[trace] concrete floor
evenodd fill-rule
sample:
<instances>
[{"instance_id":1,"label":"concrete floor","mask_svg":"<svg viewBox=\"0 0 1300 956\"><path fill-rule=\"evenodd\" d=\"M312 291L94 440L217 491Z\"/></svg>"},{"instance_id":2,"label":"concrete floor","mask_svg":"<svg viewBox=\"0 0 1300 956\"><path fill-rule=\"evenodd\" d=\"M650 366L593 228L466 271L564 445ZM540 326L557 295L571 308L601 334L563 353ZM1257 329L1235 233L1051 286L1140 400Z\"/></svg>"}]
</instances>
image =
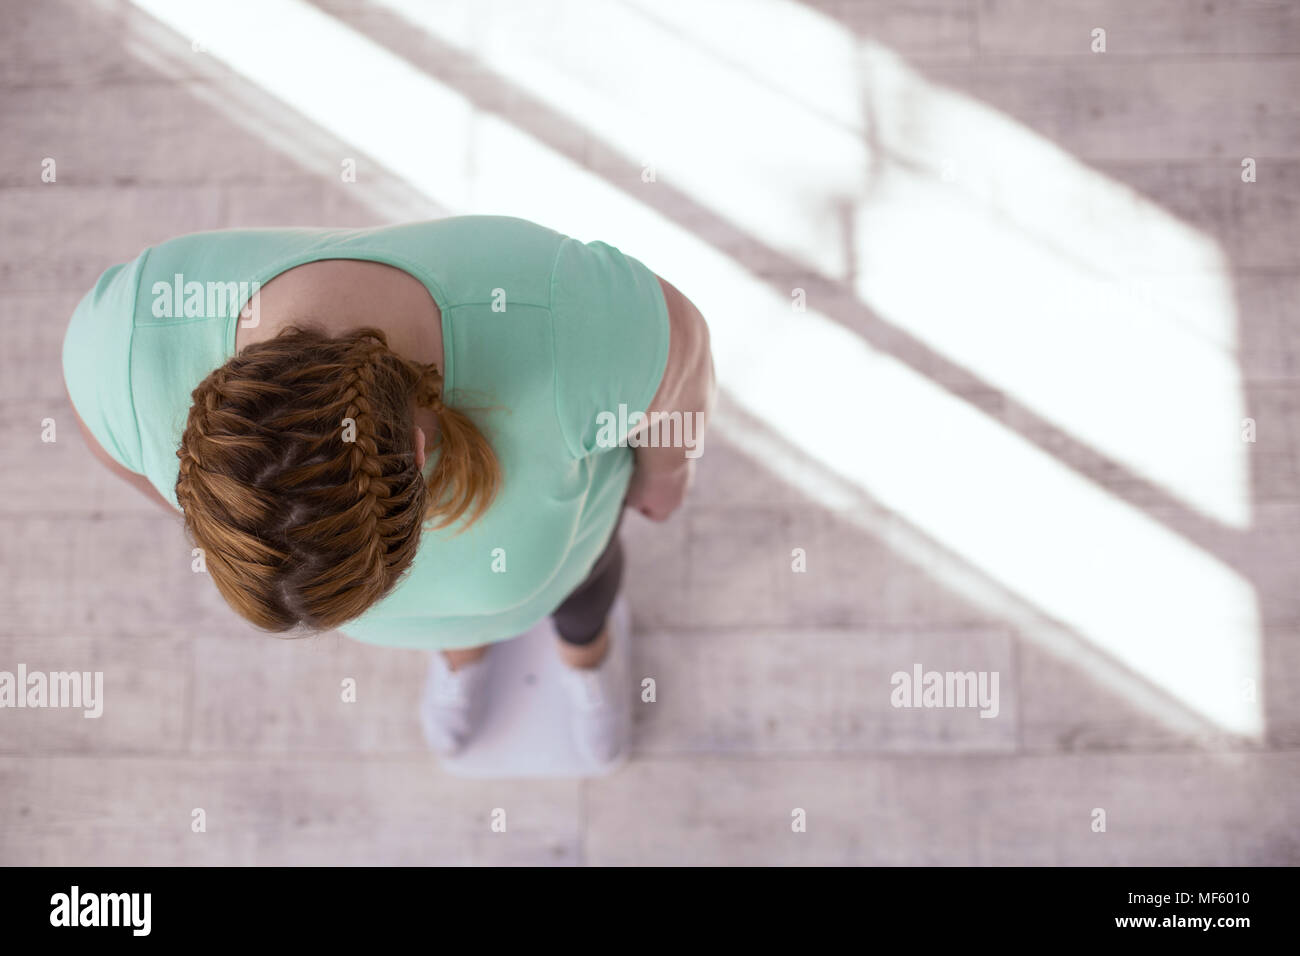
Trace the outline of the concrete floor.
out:
<instances>
[{"instance_id":1,"label":"concrete floor","mask_svg":"<svg viewBox=\"0 0 1300 956\"><path fill-rule=\"evenodd\" d=\"M846 37L893 51L921 76L1037 134L1126 195L1145 198L1220 252L1235 302L1235 367L1259 437L1248 453L1248 522L1223 521L1056 425L1037 405L859 304L854 269L809 268L807 256L671 187L639 201L772 288L805 288L824 313L1108 496L1236 571L1254 594L1262 731L1251 736L1197 717L1195 705L1157 689L1160 668L1136 675L925 526L925 522L804 457L729 394L691 502L667 525L627 521L636 668L657 681L658 702L638 706L634 760L607 780L469 782L444 775L422 748L413 710L423 670L419 654L366 647L336 635L284 643L244 626L191 564L180 526L94 464L78 437L63 392L58 352L67 315L104 268L174 234L236 225L362 225L481 209L480 203L440 202L356 144L286 106L128 3L4 2L0 65L0 317L10 346L3 357L0 495L0 670L103 670L108 705L98 721L64 710L0 710L0 864L1298 864L1300 856L1300 316L1300 7L1252 0L1154 0L1136 14L1124 0L830 0L796 8ZM546 105L549 96L423 34L377 3L330 0L315 8L462 94L480 115L502 118L629 196L639 176L602 131ZM889 675L914 663L1000 673L1000 716L891 708ZM771 9L698 4L738 48ZM450 132L438 147L468 164L484 160ZM1151 364L1151 395L1173 385L1173 367ZM339 157L361 156L359 182L339 182ZM521 163L515 176L546 192L545 169ZM1237 167L1247 155L1258 161L1258 181L1243 185ZM1092 29L1108 29L1106 60L1088 49ZM1109 540L1097 560L1121 559L1132 542ZM492 28L504 34L530 27L500 11ZM784 178L774 176L752 206L779 199ZM359 701L340 704L338 685L355 677ZM229 105L253 102L262 112L243 124ZM57 182L40 181L43 158L57 159ZM808 554L808 573L790 572L795 547ZM44 418L56 420L58 441L39 440ZM1128 235L1136 254L1159 243L1150 236ZM495 807L508 812L507 833L490 828ZM794 809L807 811L807 832L791 832ZM193 809L206 811L206 833L191 832ZM1106 810L1106 832L1093 832L1094 808ZM286 37L285 60L309 55ZM1017 514L999 516L1014 536Z\"/></svg>"}]
</instances>

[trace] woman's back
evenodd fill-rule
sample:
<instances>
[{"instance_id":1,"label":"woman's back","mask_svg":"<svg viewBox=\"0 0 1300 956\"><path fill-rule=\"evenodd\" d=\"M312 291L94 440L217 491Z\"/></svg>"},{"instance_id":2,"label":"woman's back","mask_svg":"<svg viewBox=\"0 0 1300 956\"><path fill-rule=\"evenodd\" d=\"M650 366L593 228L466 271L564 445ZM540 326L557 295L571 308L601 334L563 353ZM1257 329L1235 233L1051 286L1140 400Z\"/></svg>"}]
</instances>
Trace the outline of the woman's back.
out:
<instances>
[{"instance_id":1,"label":"woman's back","mask_svg":"<svg viewBox=\"0 0 1300 956\"><path fill-rule=\"evenodd\" d=\"M93 435L118 463L146 477L174 505L178 455L194 388L235 355L236 338L261 339L257 328L238 329L239 313L259 289L297 266L334 258L381 262L419 280L432 298L441 321L445 402L472 416L496 454L503 480L496 498L478 521L425 532L408 574L389 595L342 629L351 636L376 643L424 648L464 646L511 637L550 612L587 573L615 525L632 468L631 452L598 439L598 415L645 410L660 384L668 354L668 315L657 280L642 264L601 243L584 244L523 220L500 217L464 217L368 230L234 230L185 236L146 250L132 263L109 270L74 314L64 345L65 375L74 404ZM384 315L365 314L355 324L383 327Z\"/></svg>"}]
</instances>

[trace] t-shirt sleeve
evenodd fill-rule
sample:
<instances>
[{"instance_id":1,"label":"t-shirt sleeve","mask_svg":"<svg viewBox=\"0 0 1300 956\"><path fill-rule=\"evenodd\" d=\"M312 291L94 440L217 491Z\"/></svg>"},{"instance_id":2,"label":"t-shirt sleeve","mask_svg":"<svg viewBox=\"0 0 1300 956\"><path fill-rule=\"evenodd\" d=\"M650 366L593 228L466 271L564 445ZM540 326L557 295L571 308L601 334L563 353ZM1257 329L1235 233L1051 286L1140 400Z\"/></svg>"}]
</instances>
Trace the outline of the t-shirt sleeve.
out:
<instances>
[{"instance_id":1,"label":"t-shirt sleeve","mask_svg":"<svg viewBox=\"0 0 1300 956\"><path fill-rule=\"evenodd\" d=\"M130 379L130 358L139 260L132 264L115 266L107 270L76 308L65 333L62 351L62 361L66 386L77 413L93 436L112 458L128 470L140 474L144 473L140 438L134 410Z\"/></svg>"},{"instance_id":2,"label":"t-shirt sleeve","mask_svg":"<svg viewBox=\"0 0 1300 956\"><path fill-rule=\"evenodd\" d=\"M667 362L670 332L667 308L657 277L638 260L603 242L583 243L566 238L559 249L552 278L551 299L556 371L556 403L560 426L573 456L582 457L619 445L627 435L629 417L646 411L662 380Z\"/></svg>"}]
</instances>

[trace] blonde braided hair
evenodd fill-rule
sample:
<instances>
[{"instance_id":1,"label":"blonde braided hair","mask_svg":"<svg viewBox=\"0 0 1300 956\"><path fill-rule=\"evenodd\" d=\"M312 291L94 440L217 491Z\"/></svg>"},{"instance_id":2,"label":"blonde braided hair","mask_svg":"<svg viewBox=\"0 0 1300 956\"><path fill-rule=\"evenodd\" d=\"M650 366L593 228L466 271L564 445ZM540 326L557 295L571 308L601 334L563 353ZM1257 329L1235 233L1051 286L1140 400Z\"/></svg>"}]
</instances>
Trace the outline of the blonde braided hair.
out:
<instances>
[{"instance_id":1,"label":"blonde braided hair","mask_svg":"<svg viewBox=\"0 0 1300 956\"><path fill-rule=\"evenodd\" d=\"M301 625L317 630L332 629L356 617L389 592L413 561L425 521L443 529L469 513L467 525L481 517L501 483L498 461L484 436L466 415L443 404L443 378L436 367L412 362L392 352L382 331L368 327L335 337L292 326L270 340L249 346L197 386L178 453L180 468L176 491L191 538L204 550L207 569L225 599L248 621L273 632ZM434 410L440 431L430 454L438 456L426 483L416 462L412 403Z\"/></svg>"}]
</instances>

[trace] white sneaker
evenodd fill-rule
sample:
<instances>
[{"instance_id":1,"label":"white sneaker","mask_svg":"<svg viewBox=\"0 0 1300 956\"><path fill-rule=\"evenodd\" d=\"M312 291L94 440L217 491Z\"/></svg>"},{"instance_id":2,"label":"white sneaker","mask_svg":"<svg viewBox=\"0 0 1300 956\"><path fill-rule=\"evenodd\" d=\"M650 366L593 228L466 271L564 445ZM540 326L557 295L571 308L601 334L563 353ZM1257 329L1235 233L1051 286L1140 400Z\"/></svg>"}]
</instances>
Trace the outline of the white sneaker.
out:
<instances>
[{"instance_id":1,"label":"white sneaker","mask_svg":"<svg viewBox=\"0 0 1300 956\"><path fill-rule=\"evenodd\" d=\"M626 609L620 597L609 617L609 646L600 666L593 668L563 667L563 682L571 701L571 727L578 750L587 759L599 765L611 764L623 755L627 745L629 717L628 689L621 664L624 655L619 646L631 633Z\"/></svg>"},{"instance_id":2,"label":"white sneaker","mask_svg":"<svg viewBox=\"0 0 1300 956\"><path fill-rule=\"evenodd\" d=\"M453 756L461 750L477 730L484 707L490 651L478 660L451 670L441 652L431 653L429 669L420 705L421 724L425 739L431 750L440 756Z\"/></svg>"}]
</instances>

